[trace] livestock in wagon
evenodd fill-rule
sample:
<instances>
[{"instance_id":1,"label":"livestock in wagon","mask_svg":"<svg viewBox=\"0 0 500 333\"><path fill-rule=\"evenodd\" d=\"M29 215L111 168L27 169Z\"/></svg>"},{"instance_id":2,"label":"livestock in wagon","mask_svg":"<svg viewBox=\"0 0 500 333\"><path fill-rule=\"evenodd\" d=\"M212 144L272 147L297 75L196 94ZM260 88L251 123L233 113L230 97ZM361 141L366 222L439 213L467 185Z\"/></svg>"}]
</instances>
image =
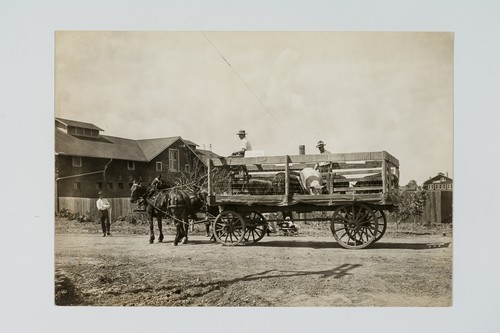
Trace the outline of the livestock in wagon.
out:
<instances>
[{"instance_id":1,"label":"livestock in wagon","mask_svg":"<svg viewBox=\"0 0 500 333\"><path fill-rule=\"evenodd\" d=\"M223 245L235 245L259 242L267 233L267 213L280 212L289 216L299 215L306 216L295 221L321 221L329 223L334 238L343 248L356 249L364 248L380 240L385 232L387 223L384 211L391 211L398 207L397 195L399 172L399 161L387 152L376 152L309 155L265 156L238 158L211 158L208 164L208 202L210 206L217 206L220 212L213 222L213 230L216 240ZM220 184L213 181L211 175L218 169L225 169L230 174L225 192L217 188ZM307 218L307 213L322 212L322 217ZM297 190L293 185L296 179L302 188ZM377 177L366 178L370 174Z\"/></svg>"}]
</instances>

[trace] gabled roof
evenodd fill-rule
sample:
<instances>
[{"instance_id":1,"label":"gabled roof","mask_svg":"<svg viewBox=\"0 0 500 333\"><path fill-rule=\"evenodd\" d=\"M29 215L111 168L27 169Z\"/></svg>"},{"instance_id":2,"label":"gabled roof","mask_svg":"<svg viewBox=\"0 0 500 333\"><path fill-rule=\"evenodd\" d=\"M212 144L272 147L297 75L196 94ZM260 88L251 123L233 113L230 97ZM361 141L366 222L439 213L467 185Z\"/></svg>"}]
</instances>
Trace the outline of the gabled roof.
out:
<instances>
[{"instance_id":1,"label":"gabled roof","mask_svg":"<svg viewBox=\"0 0 500 333\"><path fill-rule=\"evenodd\" d=\"M172 137L160 138L152 139L138 140L136 142L138 146L143 153L147 161L151 161L153 159L170 146L178 140L181 139L179 135L176 137Z\"/></svg>"},{"instance_id":2,"label":"gabled roof","mask_svg":"<svg viewBox=\"0 0 500 333\"><path fill-rule=\"evenodd\" d=\"M55 118L56 120L65 125L69 126L80 127L84 128L97 130L101 131L105 131L104 130L94 125L94 124L83 122L71 120L60 118Z\"/></svg>"},{"instance_id":3,"label":"gabled roof","mask_svg":"<svg viewBox=\"0 0 500 333\"><path fill-rule=\"evenodd\" d=\"M441 173L429 179L422 184L426 185L433 182L434 181L441 178L446 178L444 179L448 180L452 182L453 181L452 179L448 177L443 174L441 174Z\"/></svg>"}]
</instances>

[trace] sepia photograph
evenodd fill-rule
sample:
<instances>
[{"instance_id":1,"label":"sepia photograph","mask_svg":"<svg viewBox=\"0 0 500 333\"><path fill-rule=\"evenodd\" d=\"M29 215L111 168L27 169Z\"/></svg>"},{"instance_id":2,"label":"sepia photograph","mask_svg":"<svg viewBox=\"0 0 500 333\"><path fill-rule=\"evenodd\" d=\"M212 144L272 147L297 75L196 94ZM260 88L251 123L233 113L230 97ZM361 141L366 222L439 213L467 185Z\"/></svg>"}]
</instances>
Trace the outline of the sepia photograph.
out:
<instances>
[{"instance_id":1,"label":"sepia photograph","mask_svg":"<svg viewBox=\"0 0 500 333\"><path fill-rule=\"evenodd\" d=\"M453 196L454 36L453 32L161 31L55 31L55 173L54 304L61 306L256 307L448 307L453 305Z\"/></svg>"},{"instance_id":2,"label":"sepia photograph","mask_svg":"<svg viewBox=\"0 0 500 333\"><path fill-rule=\"evenodd\" d=\"M500 59L498 40L500 8L495 1L458 2L454 1L237 0L133 1L6 0L0 3L2 86L0 117L2 153L0 197L2 204L1 332L136 332L146 330L200 332L322 332L360 330L375 332L496 332L500 323L496 312L500 286L496 281L500 272L495 263L498 245L485 237L500 234L495 210L499 198L495 180L500 156L497 151Z\"/></svg>"}]
</instances>

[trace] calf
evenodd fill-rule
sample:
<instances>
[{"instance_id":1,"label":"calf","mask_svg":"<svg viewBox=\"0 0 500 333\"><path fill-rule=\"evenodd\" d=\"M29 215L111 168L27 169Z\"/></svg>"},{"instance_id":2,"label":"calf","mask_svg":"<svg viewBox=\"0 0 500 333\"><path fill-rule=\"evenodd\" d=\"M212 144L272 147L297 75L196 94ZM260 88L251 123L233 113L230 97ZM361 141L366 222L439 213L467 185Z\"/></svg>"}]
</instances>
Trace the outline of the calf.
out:
<instances>
[{"instance_id":1,"label":"calf","mask_svg":"<svg viewBox=\"0 0 500 333\"><path fill-rule=\"evenodd\" d=\"M303 188L310 194L314 195L321 194L324 186L322 186L322 177L319 171L312 168L305 168L300 171L300 182Z\"/></svg>"},{"instance_id":2,"label":"calf","mask_svg":"<svg viewBox=\"0 0 500 333\"><path fill-rule=\"evenodd\" d=\"M247 189L249 194L254 195L269 195L274 193L273 185L272 181L267 180L255 179L250 179L247 184Z\"/></svg>"}]
</instances>

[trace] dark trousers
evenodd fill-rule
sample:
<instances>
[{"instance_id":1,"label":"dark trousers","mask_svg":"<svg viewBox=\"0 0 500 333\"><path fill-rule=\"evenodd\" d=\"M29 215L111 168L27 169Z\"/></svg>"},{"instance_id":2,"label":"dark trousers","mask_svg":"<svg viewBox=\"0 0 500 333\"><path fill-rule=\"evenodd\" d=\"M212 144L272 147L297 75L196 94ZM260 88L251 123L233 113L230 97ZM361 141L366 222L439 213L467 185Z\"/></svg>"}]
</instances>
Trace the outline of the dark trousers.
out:
<instances>
[{"instance_id":1,"label":"dark trousers","mask_svg":"<svg viewBox=\"0 0 500 333\"><path fill-rule=\"evenodd\" d=\"M100 210L100 217L101 225L103 233L109 233L110 231L110 224L109 213L107 209L103 210Z\"/></svg>"}]
</instances>

